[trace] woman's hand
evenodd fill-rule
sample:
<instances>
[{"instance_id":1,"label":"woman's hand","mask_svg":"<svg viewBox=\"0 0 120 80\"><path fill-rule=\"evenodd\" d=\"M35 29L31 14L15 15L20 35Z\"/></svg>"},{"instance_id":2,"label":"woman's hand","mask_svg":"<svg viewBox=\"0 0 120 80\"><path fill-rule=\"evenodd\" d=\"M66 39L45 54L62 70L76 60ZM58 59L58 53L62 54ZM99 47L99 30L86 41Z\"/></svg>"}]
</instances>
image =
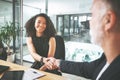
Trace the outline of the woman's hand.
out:
<instances>
[{"instance_id":1,"label":"woman's hand","mask_svg":"<svg viewBox=\"0 0 120 80\"><path fill-rule=\"evenodd\" d=\"M52 58L54 57L51 57L47 58L46 62L47 61L45 65L47 69L51 70L59 68L59 66L60 60L58 59Z\"/></svg>"},{"instance_id":2,"label":"woman's hand","mask_svg":"<svg viewBox=\"0 0 120 80\"><path fill-rule=\"evenodd\" d=\"M44 71L47 69L47 68L45 64L48 64L46 63L50 60L48 58L42 57L42 63L44 63L44 65L38 69Z\"/></svg>"},{"instance_id":3,"label":"woman's hand","mask_svg":"<svg viewBox=\"0 0 120 80\"><path fill-rule=\"evenodd\" d=\"M45 71L47 69L51 69L54 63L52 61L48 61L51 59L49 58L47 58L43 57L42 62L45 64L41 67L40 68L39 70Z\"/></svg>"},{"instance_id":4,"label":"woman's hand","mask_svg":"<svg viewBox=\"0 0 120 80\"><path fill-rule=\"evenodd\" d=\"M44 71L48 68L44 65L43 66L39 68L39 70Z\"/></svg>"},{"instance_id":5,"label":"woman's hand","mask_svg":"<svg viewBox=\"0 0 120 80\"><path fill-rule=\"evenodd\" d=\"M44 65L40 68L40 70L44 70L43 71L47 69L51 70L58 69L59 68L60 60L58 59L52 58L54 57L50 57L48 58L43 58Z\"/></svg>"}]
</instances>

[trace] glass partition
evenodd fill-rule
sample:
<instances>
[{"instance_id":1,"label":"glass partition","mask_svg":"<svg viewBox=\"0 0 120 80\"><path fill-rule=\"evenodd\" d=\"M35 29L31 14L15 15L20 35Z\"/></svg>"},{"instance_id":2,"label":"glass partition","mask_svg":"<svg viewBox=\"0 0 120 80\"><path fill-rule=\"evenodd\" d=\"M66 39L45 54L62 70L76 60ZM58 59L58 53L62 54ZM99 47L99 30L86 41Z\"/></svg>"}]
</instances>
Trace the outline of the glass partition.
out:
<instances>
[{"instance_id":1,"label":"glass partition","mask_svg":"<svg viewBox=\"0 0 120 80\"><path fill-rule=\"evenodd\" d=\"M57 22L56 26L57 24L57 30L59 34L60 32L61 37L62 35L65 41L70 41L85 42L90 43L89 30L89 20L91 16L91 14L89 13L86 13L82 14L71 14L61 15L57 15L57 20L56 24ZM83 38L86 36L87 36L87 38Z\"/></svg>"},{"instance_id":2,"label":"glass partition","mask_svg":"<svg viewBox=\"0 0 120 80\"><path fill-rule=\"evenodd\" d=\"M4 45L6 48L7 51L8 49L7 47L11 48L10 49L10 53L11 53L13 54L9 54L9 51L7 55L9 56L7 56L8 58L7 57L8 60L6 61L15 62L17 58L17 54L21 55L20 54L20 0L3 0L5 1L0 1L0 8L1 6L0 10L1 8L0 13L0 28L1 26L2 28L4 31L6 27L6 30L8 27L9 31L6 32L7 34L11 34L10 32L14 33L12 34L14 35L10 35L9 37L10 39L5 38L7 35L4 35L5 37L3 38L2 39L2 40L4 44ZM3 40L6 39L8 40L6 41L10 40L10 43L8 44L6 44ZM13 28L11 30L11 31L10 30L10 28L9 27ZM3 25L2 27L1 25Z\"/></svg>"},{"instance_id":3,"label":"glass partition","mask_svg":"<svg viewBox=\"0 0 120 80\"><path fill-rule=\"evenodd\" d=\"M12 7L12 3L8 1L0 1L0 25L2 25L6 22L8 21L12 21L13 19L12 15L13 13Z\"/></svg>"}]
</instances>

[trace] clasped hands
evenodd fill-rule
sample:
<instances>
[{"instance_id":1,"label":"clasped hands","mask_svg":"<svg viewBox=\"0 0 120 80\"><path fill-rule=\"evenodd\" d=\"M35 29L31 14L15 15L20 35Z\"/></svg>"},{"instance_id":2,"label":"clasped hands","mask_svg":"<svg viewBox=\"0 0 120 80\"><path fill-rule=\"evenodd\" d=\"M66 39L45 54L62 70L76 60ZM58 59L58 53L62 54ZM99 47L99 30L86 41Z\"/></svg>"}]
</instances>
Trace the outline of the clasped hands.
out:
<instances>
[{"instance_id":1,"label":"clasped hands","mask_svg":"<svg viewBox=\"0 0 120 80\"><path fill-rule=\"evenodd\" d=\"M52 58L54 57L50 57L48 58L44 58L44 64L40 69L40 70L44 70L43 71L47 69L50 70L58 69L59 68L60 60L58 59Z\"/></svg>"}]
</instances>

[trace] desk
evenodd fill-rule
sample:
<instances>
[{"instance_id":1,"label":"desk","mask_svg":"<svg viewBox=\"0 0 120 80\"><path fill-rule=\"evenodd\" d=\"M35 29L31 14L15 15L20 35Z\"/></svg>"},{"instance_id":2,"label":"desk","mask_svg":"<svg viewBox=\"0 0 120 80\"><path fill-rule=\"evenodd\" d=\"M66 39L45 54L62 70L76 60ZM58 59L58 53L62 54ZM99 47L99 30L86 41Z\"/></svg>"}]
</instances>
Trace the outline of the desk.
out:
<instances>
[{"instance_id":1,"label":"desk","mask_svg":"<svg viewBox=\"0 0 120 80\"><path fill-rule=\"evenodd\" d=\"M42 71L39 71L45 74L47 76L44 76L38 79L39 80L69 80L67 78L54 74ZM10 66L10 67L9 71L14 70L25 70L30 68L23 66L9 62L1 60L0 59L0 64L3 65ZM2 76L1 74L0 77Z\"/></svg>"}]
</instances>

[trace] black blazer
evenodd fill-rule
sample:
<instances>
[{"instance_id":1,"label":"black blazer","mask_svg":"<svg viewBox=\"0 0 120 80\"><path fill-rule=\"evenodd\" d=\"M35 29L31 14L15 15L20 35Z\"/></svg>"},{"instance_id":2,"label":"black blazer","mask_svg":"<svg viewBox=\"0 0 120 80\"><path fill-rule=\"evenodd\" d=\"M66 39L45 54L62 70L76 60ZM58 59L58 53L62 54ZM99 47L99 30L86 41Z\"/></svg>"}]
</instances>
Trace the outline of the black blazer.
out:
<instances>
[{"instance_id":1,"label":"black blazer","mask_svg":"<svg viewBox=\"0 0 120 80\"><path fill-rule=\"evenodd\" d=\"M72 74L80 76L94 80L96 80L96 78L98 75L100 71L104 66L106 63L106 59L104 55L102 55L101 58L98 59L94 61L90 62L78 62L64 61L62 60L60 63L60 70L63 72ZM99 80L120 80L120 56L118 56L109 66L102 75Z\"/></svg>"}]
</instances>

